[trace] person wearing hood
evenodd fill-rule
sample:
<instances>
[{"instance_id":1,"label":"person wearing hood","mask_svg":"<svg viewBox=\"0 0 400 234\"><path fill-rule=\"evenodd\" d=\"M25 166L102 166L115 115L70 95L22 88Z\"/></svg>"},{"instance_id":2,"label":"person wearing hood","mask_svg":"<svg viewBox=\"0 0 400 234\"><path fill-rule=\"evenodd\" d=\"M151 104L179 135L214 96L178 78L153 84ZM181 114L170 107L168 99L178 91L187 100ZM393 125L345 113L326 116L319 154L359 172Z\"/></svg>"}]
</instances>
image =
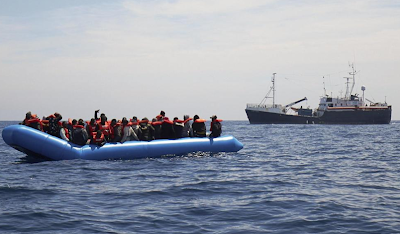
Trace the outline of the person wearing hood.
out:
<instances>
[{"instance_id":1,"label":"person wearing hood","mask_svg":"<svg viewBox=\"0 0 400 234\"><path fill-rule=\"evenodd\" d=\"M184 115L184 119L183 123L184 125L182 131L182 137L192 137L193 135L192 125L190 121L192 119L188 116L190 115Z\"/></svg>"}]
</instances>

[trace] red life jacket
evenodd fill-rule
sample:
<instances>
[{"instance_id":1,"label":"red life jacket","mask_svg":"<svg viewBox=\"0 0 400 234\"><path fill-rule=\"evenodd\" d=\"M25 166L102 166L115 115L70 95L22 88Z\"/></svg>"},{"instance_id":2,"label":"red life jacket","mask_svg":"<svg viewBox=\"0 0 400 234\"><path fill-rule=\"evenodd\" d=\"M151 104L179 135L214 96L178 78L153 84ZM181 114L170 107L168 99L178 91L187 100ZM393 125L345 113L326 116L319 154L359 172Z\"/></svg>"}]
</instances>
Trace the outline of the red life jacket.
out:
<instances>
[{"instance_id":1,"label":"red life jacket","mask_svg":"<svg viewBox=\"0 0 400 234\"><path fill-rule=\"evenodd\" d=\"M94 134L93 137L93 141L95 144L100 143L104 141L104 134L100 134L102 135L99 137L97 137L97 134Z\"/></svg>"},{"instance_id":2,"label":"red life jacket","mask_svg":"<svg viewBox=\"0 0 400 234\"><path fill-rule=\"evenodd\" d=\"M100 122L98 124L99 130L101 130L103 134L108 136L110 133L110 127L108 122L106 121L104 125Z\"/></svg>"},{"instance_id":3,"label":"red life jacket","mask_svg":"<svg viewBox=\"0 0 400 234\"><path fill-rule=\"evenodd\" d=\"M62 128L64 129L66 138L70 139L69 132L68 128Z\"/></svg>"},{"instance_id":4,"label":"red life jacket","mask_svg":"<svg viewBox=\"0 0 400 234\"><path fill-rule=\"evenodd\" d=\"M179 120L179 119L175 121L178 123L183 123L184 124L193 119L191 118L189 118L185 120Z\"/></svg>"},{"instance_id":5,"label":"red life jacket","mask_svg":"<svg viewBox=\"0 0 400 234\"><path fill-rule=\"evenodd\" d=\"M163 123L160 121L154 121L156 122L152 122L150 123L154 126L156 125L160 125Z\"/></svg>"},{"instance_id":6,"label":"red life jacket","mask_svg":"<svg viewBox=\"0 0 400 234\"><path fill-rule=\"evenodd\" d=\"M213 120L210 125L210 131L212 131L212 129L213 123L217 122L221 122L224 120L220 119L215 119L217 120Z\"/></svg>"},{"instance_id":7,"label":"red life jacket","mask_svg":"<svg viewBox=\"0 0 400 234\"><path fill-rule=\"evenodd\" d=\"M139 123L149 123L149 120L147 119L143 120L140 120Z\"/></svg>"},{"instance_id":8,"label":"red life jacket","mask_svg":"<svg viewBox=\"0 0 400 234\"><path fill-rule=\"evenodd\" d=\"M121 130L121 136L125 135L124 134L124 128L127 126L132 126L132 122L129 122L125 125L122 124L121 127L122 125Z\"/></svg>"},{"instance_id":9,"label":"red life jacket","mask_svg":"<svg viewBox=\"0 0 400 234\"><path fill-rule=\"evenodd\" d=\"M117 127L121 125L121 123L117 123L113 126L110 126L110 138L113 139L115 138L115 127Z\"/></svg>"},{"instance_id":10,"label":"red life jacket","mask_svg":"<svg viewBox=\"0 0 400 234\"><path fill-rule=\"evenodd\" d=\"M96 132L97 123L95 121L94 125L91 125L90 122L87 122L87 129L89 130L88 134L90 135L95 132Z\"/></svg>"},{"instance_id":11,"label":"red life jacket","mask_svg":"<svg viewBox=\"0 0 400 234\"><path fill-rule=\"evenodd\" d=\"M74 129L78 128L82 128L83 130L84 126L80 125L74 125L73 127Z\"/></svg>"}]
</instances>

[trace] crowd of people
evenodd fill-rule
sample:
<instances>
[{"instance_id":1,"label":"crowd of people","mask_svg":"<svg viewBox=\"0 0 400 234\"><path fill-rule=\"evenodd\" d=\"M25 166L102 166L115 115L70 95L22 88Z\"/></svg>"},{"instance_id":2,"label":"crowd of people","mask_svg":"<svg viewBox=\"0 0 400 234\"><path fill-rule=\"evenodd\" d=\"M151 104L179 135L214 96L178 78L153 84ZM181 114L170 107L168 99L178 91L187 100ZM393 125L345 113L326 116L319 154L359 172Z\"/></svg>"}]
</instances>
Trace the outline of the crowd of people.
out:
<instances>
[{"instance_id":1,"label":"crowd of people","mask_svg":"<svg viewBox=\"0 0 400 234\"><path fill-rule=\"evenodd\" d=\"M145 117L140 120L134 115L129 121L125 116L120 120L113 119L109 121L103 112L98 118L99 110L96 110L93 118L89 121L70 119L67 121L62 121L62 116L57 112L41 119L30 112L26 113L25 119L20 124L34 128L73 143L80 145L93 144L101 146L108 142L118 142L123 143L127 141L149 141L157 139L177 139L187 137L207 137L205 119L200 119L199 115L195 115L191 118L185 114L182 121L176 117L172 120L165 116L165 112L161 111L159 115L152 119L151 121ZM222 132L221 120L217 119L216 115L211 116L210 132L209 137L219 137Z\"/></svg>"}]
</instances>

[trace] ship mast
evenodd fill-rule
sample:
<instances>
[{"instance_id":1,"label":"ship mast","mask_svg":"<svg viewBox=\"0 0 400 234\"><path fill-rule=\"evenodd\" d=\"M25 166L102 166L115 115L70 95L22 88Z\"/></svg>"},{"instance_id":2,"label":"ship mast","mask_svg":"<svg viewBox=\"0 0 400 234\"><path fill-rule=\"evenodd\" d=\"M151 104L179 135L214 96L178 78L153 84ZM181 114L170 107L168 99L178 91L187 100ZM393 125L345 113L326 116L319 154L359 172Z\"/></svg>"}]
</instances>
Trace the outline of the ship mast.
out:
<instances>
[{"instance_id":1,"label":"ship mast","mask_svg":"<svg viewBox=\"0 0 400 234\"><path fill-rule=\"evenodd\" d=\"M354 67L354 63L348 65L351 66L352 70L352 72L349 72L349 75L351 75L351 77L345 77L343 78L347 79L346 86L346 90L345 99L350 100L352 91L353 91L355 84L355 76L357 72ZM350 92L349 89L349 79L352 79L352 86Z\"/></svg>"},{"instance_id":2,"label":"ship mast","mask_svg":"<svg viewBox=\"0 0 400 234\"><path fill-rule=\"evenodd\" d=\"M273 91L273 108L275 108L275 77L276 73L273 73L272 81L273 87L272 85Z\"/></svg>"}]
</instances>

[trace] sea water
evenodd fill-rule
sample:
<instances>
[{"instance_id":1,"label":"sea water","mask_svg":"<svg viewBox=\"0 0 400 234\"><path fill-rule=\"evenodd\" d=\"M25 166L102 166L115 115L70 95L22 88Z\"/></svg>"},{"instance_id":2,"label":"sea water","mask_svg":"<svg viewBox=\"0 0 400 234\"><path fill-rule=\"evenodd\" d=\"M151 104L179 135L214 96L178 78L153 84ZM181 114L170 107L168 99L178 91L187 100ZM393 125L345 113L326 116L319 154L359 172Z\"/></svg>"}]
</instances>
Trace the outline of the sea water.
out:
<instances>
[{"instance_id":1,"label":"sea water","mask_svg":"<svg viewBox=\"0 0 400 234\"><path fill-rule=\"evenodd\" d=\"M30 161L23 154L10 147L0 137L0 233L219 233L400 233L400 122L395 121L388 125L251 125L246 121L223 121L223 133L233 135L245 145L238 153L223 153L215 154L199 153L176 157L122 161L88 161L82 160L60 161ZM0 122L0 132L6 126L17 122Z\"/></svg>"}]
</instances>

